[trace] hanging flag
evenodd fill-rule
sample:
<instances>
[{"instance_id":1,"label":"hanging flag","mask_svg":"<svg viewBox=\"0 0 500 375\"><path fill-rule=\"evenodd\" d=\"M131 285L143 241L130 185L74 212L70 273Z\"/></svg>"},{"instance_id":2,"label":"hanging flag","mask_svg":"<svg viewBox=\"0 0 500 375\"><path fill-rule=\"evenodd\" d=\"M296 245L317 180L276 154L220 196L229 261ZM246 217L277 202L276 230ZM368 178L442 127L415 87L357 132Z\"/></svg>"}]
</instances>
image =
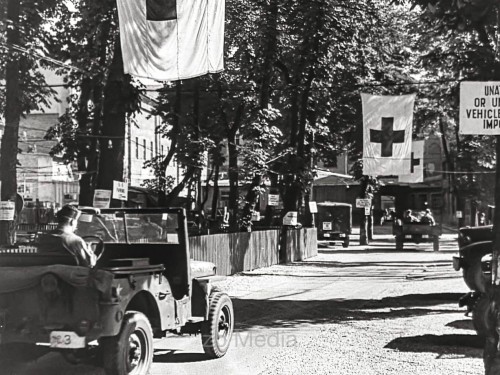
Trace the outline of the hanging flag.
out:
<instances>
[{"instance_id":1,"label":"hanging flag","mask_svg":"<svg viewBox=\"0 0 500 375\"><path fill-rule=\"evenodd\" d=\"M192 78L208 73L214 73L223 70L223 56L225 0L117 0L120 29L120 34L125 73L138 77L147 78L163 81L169 81Z\"/></svg>"},{"instance_id":2,"label":"hanging flag","mask_svg":"<svg viewBox=\"0 0 500 375\"><path fill-rule=\"evenodd\" d=\"M415 94L399 96L376 96L368 94L361 94L362 99L363 117L363 174L373 176L394 176L410 173L411 147L413 112Z\"/></svg>"},{"instance_id":3,"label":"hanging flag","mask_svg":"<svg viewBox=\"0 0 500 375\"><path fill-rule=\"evenodd\" d=\"M420 183L424 181L424 147L425 141L421 140L422 141L413 141L412 146L410 164L410 174L399 175L398 182L407 183Z\"/></svg>"}]
</instances>

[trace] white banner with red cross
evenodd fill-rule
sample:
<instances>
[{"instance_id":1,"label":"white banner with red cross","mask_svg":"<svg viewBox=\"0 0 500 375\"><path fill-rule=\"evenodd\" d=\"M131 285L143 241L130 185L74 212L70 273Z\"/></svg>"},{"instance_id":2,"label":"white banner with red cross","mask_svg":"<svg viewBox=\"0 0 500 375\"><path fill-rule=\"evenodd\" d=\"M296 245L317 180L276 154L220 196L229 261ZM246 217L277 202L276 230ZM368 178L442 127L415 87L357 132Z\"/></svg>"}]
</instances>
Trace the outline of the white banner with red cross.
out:
<instances>
[{"instance_id":1,"label":"white banner with red cross","mask_svg":"<svg viewBox=\"0 0 500 375\"><path fill-rule=\"evenodd\" d=\"M411 174L399 175L398 181L402 183L420 183L424 181L424 147L425 141L420 140L418 141L413 141L412 144L411 158L410 169Z\"/></svg>"},{"instance_id":2,"label":"white banner with red cross","mask_svg":"<svg viewBox=\"0 0 500 375\"><path fill-rule=\"evenodd\" d=\"M361 93L363 113L363 174L371 176L396 176L409 174L411 169L411 151L413 112L415 94L396 96L379 96Z\"/></svg>"},{"instance_id":3,"label":"white banner with red cross","mask_svg":"<svg viewBox=\"0 0 500 375\"><path fill-rule=\"evenodd\" d=\"M121 45L125 72L137 77L154 79L160 81L169 81L192 78L208 73L215 73L223 70L225 0L117 0L119 20Z\"/></svg>"}]
</instances>

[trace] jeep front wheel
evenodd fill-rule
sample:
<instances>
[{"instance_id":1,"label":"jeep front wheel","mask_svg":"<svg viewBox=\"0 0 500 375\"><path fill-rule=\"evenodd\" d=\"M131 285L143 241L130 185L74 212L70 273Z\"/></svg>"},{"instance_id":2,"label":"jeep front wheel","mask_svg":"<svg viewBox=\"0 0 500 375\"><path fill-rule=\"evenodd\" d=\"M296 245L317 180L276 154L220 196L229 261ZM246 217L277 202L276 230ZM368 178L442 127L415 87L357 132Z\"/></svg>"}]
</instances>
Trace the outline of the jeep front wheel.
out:
<instances>
[{"instance_id":1,"label":"jeep front wheel","mask_svg":"<svg viewBox=\"0 0 500 375\"><path fill-rule=\"evenodd\" d=\"M206 354L211 358L219 358L225 355L229 347L234 326L234 314L232 302L227 294L218 292L212 294L210 297L210 302L208 320L202 323L201 330L202 335L201 335L203 347Z\"/></svg>"},{"instance_id":2,"label":"jeep front wheel","mask_svg":"<svg viewBox=\"0 0 500 375\"><path fill-rule=\"evenodd\" d=\"M153 335L151 326L147 317L143 313L130 311L125 314L121 330L117 336L102 338L99 343L102 348L104 367L107 375L146 375L152 363L153 357Z\"/></svg>"}]
</instances>

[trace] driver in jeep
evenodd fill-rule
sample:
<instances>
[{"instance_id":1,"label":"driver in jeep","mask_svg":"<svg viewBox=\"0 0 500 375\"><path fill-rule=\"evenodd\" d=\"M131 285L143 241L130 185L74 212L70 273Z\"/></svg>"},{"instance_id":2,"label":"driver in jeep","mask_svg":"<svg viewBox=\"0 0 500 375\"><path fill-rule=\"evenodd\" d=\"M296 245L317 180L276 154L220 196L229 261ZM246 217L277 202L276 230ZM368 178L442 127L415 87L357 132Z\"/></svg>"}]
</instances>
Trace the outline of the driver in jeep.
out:
<instances>
[{"instance_id":1,"label":"driver in jeep","mask_svg":"<svg viewBox=\"0 0 500 375\"><path fill-rule=\"evenodd\" d=\"M82 212L72 205L65 205L57 212L56 216L58 224L56 229L48 233L41 234L38 241L40 253L51 254L62 254L60 253L70 254L75 258L77 265L81 266L94 267L96 263L97 258L89 245L81 237L74 233L77 227L78 219Z\"/></svg>"}]
</instances>

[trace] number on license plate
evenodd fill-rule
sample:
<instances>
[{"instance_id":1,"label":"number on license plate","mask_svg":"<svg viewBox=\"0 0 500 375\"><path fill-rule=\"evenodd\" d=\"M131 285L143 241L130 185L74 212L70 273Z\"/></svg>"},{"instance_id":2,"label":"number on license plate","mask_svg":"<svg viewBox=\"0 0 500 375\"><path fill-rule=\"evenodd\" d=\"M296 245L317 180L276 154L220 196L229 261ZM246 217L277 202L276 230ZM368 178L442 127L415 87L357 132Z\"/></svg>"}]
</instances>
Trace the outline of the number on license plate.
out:
<instances>
[{"instance_id":1,"label":"number on license plate","mask_svg":"<svg viewBox=\"0 0 500 375\"><path fill-rule=\"evenodd\" d=\"M85 337L78 336L75 332L67 331L52 331L50 334L50 347L55 348L65 348L69 349L84 348L85 346Z\"/></svg>"}]
</instances>

